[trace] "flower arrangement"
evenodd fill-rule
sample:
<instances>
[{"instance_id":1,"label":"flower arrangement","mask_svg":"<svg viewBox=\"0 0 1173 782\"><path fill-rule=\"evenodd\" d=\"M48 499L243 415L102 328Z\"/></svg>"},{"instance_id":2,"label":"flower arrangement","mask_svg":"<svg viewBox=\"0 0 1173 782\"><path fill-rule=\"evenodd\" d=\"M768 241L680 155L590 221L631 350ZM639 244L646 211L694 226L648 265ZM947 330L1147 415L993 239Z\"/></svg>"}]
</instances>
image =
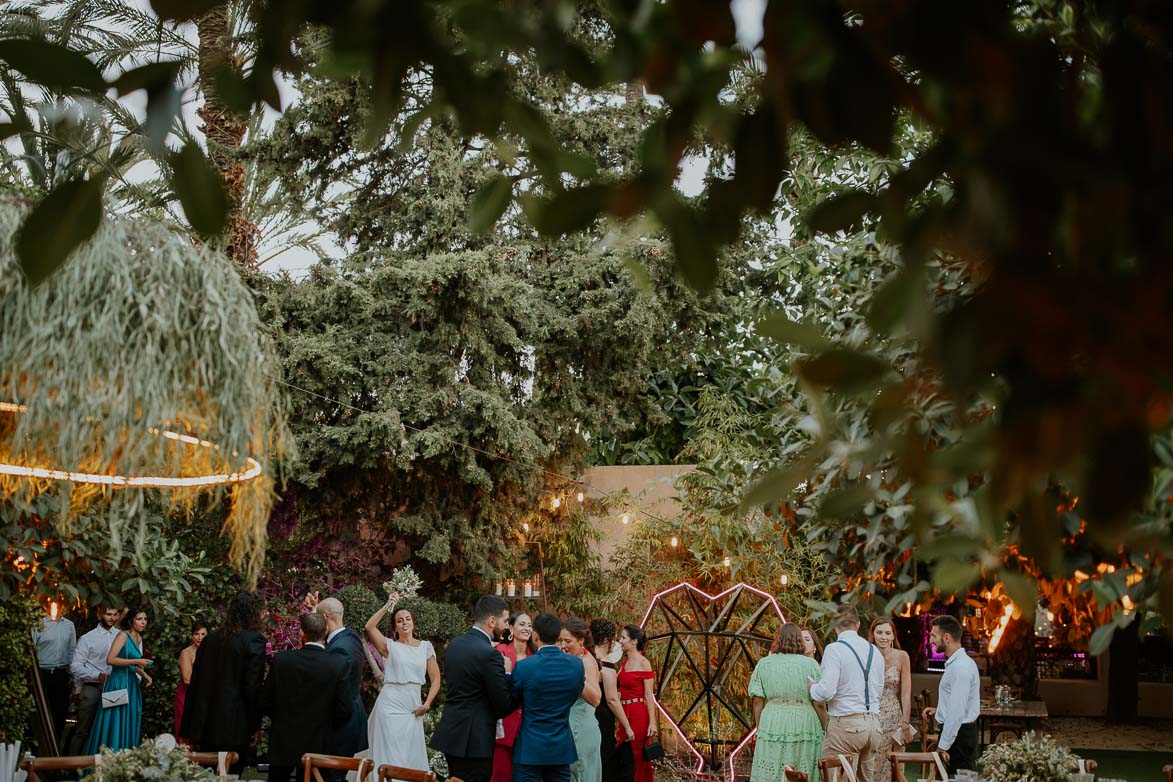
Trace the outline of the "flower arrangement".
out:
<instances>
[{"instance_id":1,"label":"flower arrangement","mask_svg":"<svg viewBox=\"0 0 1173 782\"><path fill-rule=\"evenodd\" d=\"M1020 739L1012 743L990 745L983 753L978 764L983 774L992 782L1068 782L1077 762L1076 757L1067 749L1059 745L1048 735L1039 735L1030 730Z\"/></svg>"},{"instance_id":2,"label":"flower arrangement","mask_svg":"<svg viewBox=\"0 0 1173 782\"><path fill-rule=\"evenodd\" d=\"M216 776L212 771L194 764L190 759L187 750L182 747L168 749L158 746L151 739L136 748L116 752L103 748L96 766L95 782L140 782L147 779L156 782L215 782Z\"/></svg>"},{"instance_id":3,"label":"flower arrangement","mask_svg":"<svg viewBox=\"0 0 1173 782\"><path fill-rule=\"evenodd\" d=\"M417 596L419 591L423 584L420 578L410 566L404 566L393 571L390 579L382 584L390 602L397 603Z\"/></svg>"}]
</instances>

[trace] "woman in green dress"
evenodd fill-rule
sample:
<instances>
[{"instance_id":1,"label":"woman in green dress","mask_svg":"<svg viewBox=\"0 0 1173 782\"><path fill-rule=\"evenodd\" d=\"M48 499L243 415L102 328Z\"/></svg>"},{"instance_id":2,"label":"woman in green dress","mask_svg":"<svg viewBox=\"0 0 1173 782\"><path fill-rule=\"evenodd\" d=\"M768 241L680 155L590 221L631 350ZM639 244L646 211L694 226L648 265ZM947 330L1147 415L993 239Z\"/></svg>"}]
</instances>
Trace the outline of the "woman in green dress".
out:
<instances>
[{"instance_id":1,"label":"woman in green dress","mask_svg":"<svg viewBox=\"0 0 1173 782\"><path fill-rule=\"evenodd\" d=\"M784 624L775 638L770 654L760 660L752 673L749 688L757 729L750 782L776 782L784 778L783 768L789 766L806 773L812 779L817 779L817 761L820 756L824 733L825 716L816 710L809 695L809 678L818 679L820 666L804 654L804 643L800 628L793 624Z\"/></svg>"},{"instance_id":2,"label":"woman in green dress","mask_svg":"<svg viewBox=\"0 0 1173 782\"><path fill-rule=\"evenodd\" d=\"M106 747L114 751L135 748L141 743L143 702L141 688L153 684L145 669L154 662L144 656L143 634L149 620L144 610L130 609L122 621L123 631L116 636L109 650L106 662L112 669L104 683L103 696L109 697L116 693L127 692L120 705L105 706L99 710L91 729L85 751L87 755L97 754L100 747Z\"/></svg>"},{"instance_id":3,"label":"woman in green dress","mask_svg":"<svg viewBox=\"0 0 1173 782\"><path fill-rule=\"evenodd\" d=\"M600 668L589 649L593 646L588 627L581 619L569 618L563 624L558 643L565 653L578 657L583 662L585 675L583 692L572 707L568 717L578 759L570 767L572 782L602 782L601 734L595 711L602 700Z\"/></svg>"}]
</instances>

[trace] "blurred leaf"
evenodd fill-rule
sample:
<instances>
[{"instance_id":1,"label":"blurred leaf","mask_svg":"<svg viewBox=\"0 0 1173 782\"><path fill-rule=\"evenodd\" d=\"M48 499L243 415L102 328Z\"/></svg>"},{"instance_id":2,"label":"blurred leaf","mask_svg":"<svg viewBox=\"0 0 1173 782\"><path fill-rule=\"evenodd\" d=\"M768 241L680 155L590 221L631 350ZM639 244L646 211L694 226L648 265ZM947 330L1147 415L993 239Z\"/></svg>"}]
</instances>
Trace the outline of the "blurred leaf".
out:
<instances>
[{"instance_id":1,"label":"blurred leaf","mask_svg":"<svg viewBox=\"0 0 1173 782\"><path fill-rule=\"evenodd\" d=\"M1090 654L1097 656L1103 653L1109 648L1112 638L1117 629L1114 623L1110 622L1099 627L1093 632L1089 642L1088 649Z\"/></svg>"},{"instance_id":2,"label":"blurred leaf","mask_svg":"<svg viewBox=\"0 0 1173 782\"><path fill-rule=\"evenodd\" d=\"M773 339L782 344L794 345L814 351L825 349L832 344L824 335L819 327L790 320L784 313L778 312L765 317L756 324L755 329L758 334Z\"/></svg>"},{"instance_id":3,"label":"blurred leaf","mask_svg":"<svg viewBox=\"0 0 1173 782\"><path fill-rule=\"evenodd\" d=\"M1038 602L1038 586L1035 580L1028 575L1019 572L1004 570L998 573L1008 595L1018 607L1022 614L1025 621L1033 622Z\"/></svg>"},{"instance_id":4,"label":"blurred leaf","mask_svg":"<svg viewBox=\"0 0 1173 782\"><path fill-rule=\"evenodd\" d=\"M800 375L814 385L831 387L836 390L848 392L873 383L890 370L889 364L876 356L844 348L833 348L816 357L804 359L795 362L796 369Z\"/></svg>"},{"instance_id":5,"label":"blurred leaf","mask_svg":"<svg viewBox=\"0 0 1173 782\"><path fill-rule=\"evenodd\" d=\"M875 494L874 489L866 483L859 483L835 490L827 494L820 505L819 510L820 515L831 518L842 519L853 517L859 514L865 504L874 498Z\"/></svg>"},{"instance_id":6,"label":"blurred leaf","mask_svg":"<svg viewBox=\"0 0 1173 782\"><path fill-rule=\"evenodd\" d=\"M31 81L57 92L69 92L76 90L99 93L105 90L106 84L98 67L81 53L61 45L42 40L24 39L0 40L0 60L6 61L8 65L24 74Z\"/></svg>"},{"instance_id":7,"label":"blurred leaf","mask_svg":"<svg viewBox=\"0 0 1173 782\"><path fill-rule=\"evenodd\" d=\"M1166 566L1161 574L1159 585L1158 600L1159 609L1163 618L1166 632L1173 639L1173 568Z\"/></svg>"},{"instance_id":8,"label":"blurred leaf","mask_svg":"<svg viewBox=\"0 0 1173 782\"><path fill-rule=\"evenodd\" d=\"M783 176L786 163L786 134L778 125L775 112L772 106L767 104L760 107L752 114L745 115L740 119L735 139L735 166L734 181L740 194L750 206L762 211L770 207Z\"/></svg>"},{"instance_id":9,"label":"blurred leaf","mask_svg":"<svg viewBox=\"0 0 1173 782\"><path fill-rule=\"evenodd\" d=\"M480 186L471 201L469 211L469 230L474 234L480 236L489 233L508 207L511 200L513 179L500 174L488 180Z\"/></svg>"},{"instance_id":10,"label":"blurred leaf","mask_svg":"<svg viewBox=\"0 0 1173 782\"><path fill-rule=\"evenodd\" d=\"M921 277L918 270L903 268L882 284L873 295L867 310L867 323L874 333L882 335L887 334L906 317L911 305L922 295Z\"/></svg>"},{"instance_id":11,"label":"blurred leaf","mask_svg":"<svg viewBox=\"0 0 1173 782\"><path fill-rule=\"evenodd\" d=\"M788 499L791 494L801 483L809 478L817 463L820 452L811 450L792 463L782 468L771 471L754 483L745 495L740 504L742 511L757 507L769 506Z\"/></svg>"},{"instance_id":12,"label":"blurred leaf","mask_svg":"<svg viewBox=\"0 0 1173 782\"><path fill-rule=\"evenodd\" d=\"M588 186L558 191L551 197L537 202L535 211L529 214L531 221L540 233L545 236L558 237L585 228L593 223L605 207L610 189L604 185L588 185Z\"/></svg>"},{"instance_id":13,"label":"blurred leaf","mask_svg":"<svg viewBox=\"0 0 1173 782\"><path fill-rule=\"evenodd\" d=\"M947 594L955 594L963 592L977 580L980 574L978 567L975 563L967 563L954 559L946 558L934 563L932 580L935 587Z\"/></svg>"},{"instance_id":14,"label":"blurred leaf","mask_svg":"<svg viewBox=\"0 0 1173 782\"><path fill-rule=\"evenodd\" d=\"M223 231L226 224L229 202L223 181L194 140L170 156L173 170L172 186L193 229L205 236L217 236Z\"/></svg>"},{"instance_id":15,"label":"blurred leaf","mask_svg":"<svg viewBox=\"0 0 1173 782\"><path fill-rule=\"evenodd\" d=\"M877 205L877 199L872 195L864 191L854 190L841 194L832 196L817 204L806 216L806 221L810 228L817 232L832 233L840 230L850 232L857 230L862 226L864 216Z\"/></svg>"},{"instance_id":16,"label":"blurred leaf","mask_svg":"<svg viewBox=\"0 0 1173 782\"><path fill-rule=\"evenodd\" d=\"M115 80L111 84L116 90L120 97L140 89L153 90L174 82L180 66L180 62L154 62L125 71Z\"/></svg>"},{"instance_id":17,"label":"blurred leaf","mask_svg":"<svg viewBox=\"0 0 1173 782\"><path fill-rule=\"evenodd\" d=\"M74 249L93 236L101 222L104 179L72 180L58 185L40 201L27 216L17 235L16 249L22 269L32 284L36 285L45 280L65 262Z\"/></svg>"}]
</instances>

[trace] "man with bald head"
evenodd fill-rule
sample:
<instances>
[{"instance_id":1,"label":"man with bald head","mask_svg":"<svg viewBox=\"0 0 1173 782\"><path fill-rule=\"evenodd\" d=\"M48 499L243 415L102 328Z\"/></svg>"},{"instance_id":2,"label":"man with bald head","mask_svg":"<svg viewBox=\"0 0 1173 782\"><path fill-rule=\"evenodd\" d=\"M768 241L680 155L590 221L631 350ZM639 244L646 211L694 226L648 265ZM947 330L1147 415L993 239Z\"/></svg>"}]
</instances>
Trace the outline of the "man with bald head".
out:
<instances>
[{"instance_id":1,"label":"man with bald head","mask_svg":"<svg viewBox=\"0 0 1173 782\"><path fill-rule=\"evenodd\" d=\"M324 617L326 621L326 653L341 656L347 664L347 680L350 698L353 706L349 720L335 731L332 744L333 748L329 754L350 757L368 748L367 727L367 716L361 699L360 688L366 663L361 639L357 632L344 624L344 611L342 603L336 598L319 599L318 592L307 594L305 601L306 607Z\"/></svg>"}]
</instances>

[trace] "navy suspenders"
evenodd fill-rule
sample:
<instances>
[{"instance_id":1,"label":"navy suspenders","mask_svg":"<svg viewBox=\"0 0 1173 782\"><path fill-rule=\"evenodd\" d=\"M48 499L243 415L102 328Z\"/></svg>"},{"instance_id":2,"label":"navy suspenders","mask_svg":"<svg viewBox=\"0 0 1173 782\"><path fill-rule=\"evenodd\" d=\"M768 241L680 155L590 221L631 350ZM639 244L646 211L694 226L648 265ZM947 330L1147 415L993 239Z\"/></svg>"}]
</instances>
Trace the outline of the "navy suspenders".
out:
<instances>
[{"instance_id":1,"label":"navy suspenders","mask_svg":"<svg viewBox=\"0 0 1173 782\"><path fill-rule=\"evenodd\" d=\"M847 647L859 665L864 675L865 693L865 709L870 711L870 689L868 685L868 680L870 668L874 656L875 646L869 643L869 650L866 667L856 651L845 641L837 639L836 643L841 643Z\"/></svg>"}]
</instances>

